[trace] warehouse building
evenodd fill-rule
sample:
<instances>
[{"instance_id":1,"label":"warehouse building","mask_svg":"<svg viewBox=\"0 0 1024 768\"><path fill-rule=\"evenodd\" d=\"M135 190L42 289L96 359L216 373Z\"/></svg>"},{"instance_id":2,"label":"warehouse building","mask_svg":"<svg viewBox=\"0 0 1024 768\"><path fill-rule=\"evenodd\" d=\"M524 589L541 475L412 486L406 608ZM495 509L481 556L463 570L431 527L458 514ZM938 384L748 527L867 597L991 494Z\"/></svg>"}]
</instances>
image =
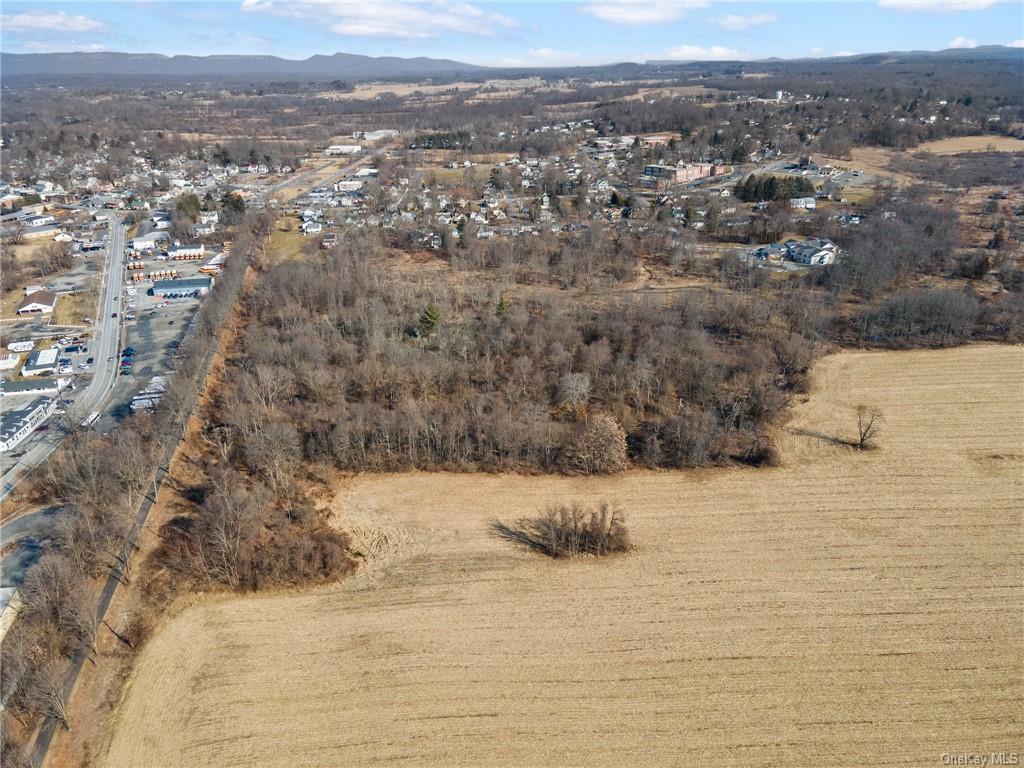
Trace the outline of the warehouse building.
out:
<instances>
[{"instance_id":1,"label":"warehouse building","mask_svg":"<svg viewBox=\"0 0 1024 768\"><path fill-rule=\"evenodd\" d=\"M207 295L214 285L214 278L210 276L199 277L171 280L157 280L153 282L153 287L150 291L151 295L163 297L194 294L201 297Z\"/></svg>"},{"instance_id":2,"label":"warehouse building","mask_svg":"<svg viewBox=\"0 0 1024 768\"><path fill-rule=\"evenodd\" d=\"M25 377L34 376L39 376L56 373L58 365L58 360L59 348L52 347L48 349L38 350L30 354L25 364L21 370L21 376Z\"/></svg>"},{"instance_id":3,"label":"warehouse building","mask_svg":"<svg viewBox=\"0 0 1024 768\"><path fill-rule=\"evenodd\" d=\"M0 397L51 394L56 394L64 388L75 389L69 378L40 377L19 381L6 381L0 382Z\"/></svg>"}]
</instances>

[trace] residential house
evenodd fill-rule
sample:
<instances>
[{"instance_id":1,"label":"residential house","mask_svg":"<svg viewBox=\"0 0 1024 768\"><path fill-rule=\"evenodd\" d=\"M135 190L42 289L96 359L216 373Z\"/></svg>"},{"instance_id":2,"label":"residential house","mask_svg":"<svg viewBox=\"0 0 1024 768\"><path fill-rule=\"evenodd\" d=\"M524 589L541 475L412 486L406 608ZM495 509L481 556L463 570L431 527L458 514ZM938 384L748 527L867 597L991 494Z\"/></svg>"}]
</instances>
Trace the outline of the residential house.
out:
<instances>
[{"instance_id":1,"label":"residential house","mask_svg":"<svg viewBox=\"0 0 1024 768\"><path fill-rule=\"evenodd\" d=\"M44 290L34 292L26 297L18 306L15 313L19 315L30 314L49 314L53 312L57 301L57 295L51 291Z\"/></svg>"},{"instance_id":2,"label":"residential house","mask_svg":"<svg viewBox=\"0 0 1024 768\"><path fill-rule=\"evenodd\" d=\"M800 242L793 240L787 241L785 245L787 250L786 258L797 263L813 266L822 266L835 263L839 253L838 247L831 240L814 238Z\"/></svg>"}]
</instances>

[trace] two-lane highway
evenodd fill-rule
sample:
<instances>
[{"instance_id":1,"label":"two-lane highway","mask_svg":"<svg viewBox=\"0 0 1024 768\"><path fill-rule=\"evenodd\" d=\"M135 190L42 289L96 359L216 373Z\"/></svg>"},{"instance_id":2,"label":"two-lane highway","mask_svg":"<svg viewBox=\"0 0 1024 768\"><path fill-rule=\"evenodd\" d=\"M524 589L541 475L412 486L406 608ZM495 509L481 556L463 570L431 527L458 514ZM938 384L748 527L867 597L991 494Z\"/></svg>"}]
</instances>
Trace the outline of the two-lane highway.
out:
<instances>
[{"instance_id":1,"label":"two-lane highway","mask_svg":"<svg viewBox=\"0 0 1024 768\"><path fill-rule=\"evenodd\" d=\"M126 228L122 221L114 219L110 225L106 263L90 349L95 361L93 377L86 387L78 392L75 399L74 416L80 420L102 407L115 384L118 371L123 310L121 300L125 258ZM63 437L59 430L53 429L28 439L32 442L20 460L4 469L0 491L0 500L6 498L25 474L40 464L56 449Z\"/></svg>"}]
</instances>

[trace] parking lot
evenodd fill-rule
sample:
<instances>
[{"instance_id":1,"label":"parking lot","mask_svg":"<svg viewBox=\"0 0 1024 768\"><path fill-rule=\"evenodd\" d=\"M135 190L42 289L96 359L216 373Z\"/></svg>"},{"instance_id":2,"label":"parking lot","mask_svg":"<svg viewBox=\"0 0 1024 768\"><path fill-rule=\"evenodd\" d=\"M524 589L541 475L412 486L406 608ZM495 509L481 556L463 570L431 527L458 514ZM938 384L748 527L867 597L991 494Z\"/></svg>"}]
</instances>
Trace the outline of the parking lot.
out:
<instances>
[{"instance_id":1,"label":"parking lot","mask_svg":"<svg viewBox=\"0 0 1024 768\"><path fill-rule=\"evenodd\" d=\"M111 395L98 420L89 426L101 433L107 432L130 413L129 405L133 397L147 386L153 376L166 375L172 371L177 350L202 299L187 289L164 297L150 295L152 280L132 281L130 270L112 278L121 281L118 315L121 322L118 354L130 346L134 353L127 359L122 359ZM56 376L72 379L73 389L65 390L64 401L56 415L37 430L44 433L63 425L62 414L66 411L68 419L80 422L90 415L75 405L75 399L86 387L98 365L115 362L110 359L98 360L91 344L91 331L74 329L61 336L38 342L37 348L60 346ZM173 268L181 279L202 276L199 270L207 260L166 262L146 258L146 271ZM4 466L14 463L35 441L28 440L4 456ZM32 396L5 397L4 408L16 408ZM8 375L14 381L21 380L17 368ZM8 330L4 330L7 338L15 336Z\"/></svg>"},{"instance_id":2,"label":"parking lot","mask_svg":"<svg viewBox=\"0 0 1024 768\"><path fill-rule=\"evenodd\" d=\"M122 293L123 311L122 349L129 347L134 350L130 365L121 365L108 410L112 419L119 420L129 415L129 404L133 396L146 387L152 376L165 375L172 371L177 350L202 299L186 290L163 297L149 294L153 281L147 280L131 282L131 272L125 272L125 288ZM199 270L208 259L194 261L156 262L151 258L145 259L147 272L158 269L175 269L180 279L202 276Z\"/></svg>"}]
</instances>

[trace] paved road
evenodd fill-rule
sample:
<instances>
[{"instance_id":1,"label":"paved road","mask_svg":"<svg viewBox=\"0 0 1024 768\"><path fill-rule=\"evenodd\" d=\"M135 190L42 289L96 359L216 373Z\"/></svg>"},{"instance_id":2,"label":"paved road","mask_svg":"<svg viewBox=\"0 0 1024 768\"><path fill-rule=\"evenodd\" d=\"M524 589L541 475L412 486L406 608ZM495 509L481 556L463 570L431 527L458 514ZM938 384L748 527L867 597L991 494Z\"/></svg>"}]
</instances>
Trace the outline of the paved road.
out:
<instances>
[{"instance_id":1,"label":"paved road","mask_svg":"<svg viewBox=\"0 0 1024 768\"><path fill-rule=\"evenodd\" d=\"M17 587L22 584L26 571L36 561L45 540L55 532L55 524L60 511L58 507L50 506L21 515L3 524L2 540L5 547L15 543L19 544L0 559L0 587ZM0 595L0 608L7 602Z\"/></svg>"},{"instance_id":2,"label":"paved road","mask_svg":"<svg viewBox=\"0 0 1024 768\"><path fill-rule=\"evenodd\" d=\"M122 315L121 298L124 269L126 228L119 219L111 222L106 263L95 320L93 338L90 343L90 351L96 360L93 378L85 388L76 394L74 410L76 415L83 419L95 410L100 410L116 381L120 348ZM54 451L63 437L56 428L48 432L37 433L38 437L29 437L30 445L21 458L12 466L6 468L0 481L0 501L7 497L26 473L40 464ZM111 317L116 311L118 318Z\"/></svg>"}]
</instances>

